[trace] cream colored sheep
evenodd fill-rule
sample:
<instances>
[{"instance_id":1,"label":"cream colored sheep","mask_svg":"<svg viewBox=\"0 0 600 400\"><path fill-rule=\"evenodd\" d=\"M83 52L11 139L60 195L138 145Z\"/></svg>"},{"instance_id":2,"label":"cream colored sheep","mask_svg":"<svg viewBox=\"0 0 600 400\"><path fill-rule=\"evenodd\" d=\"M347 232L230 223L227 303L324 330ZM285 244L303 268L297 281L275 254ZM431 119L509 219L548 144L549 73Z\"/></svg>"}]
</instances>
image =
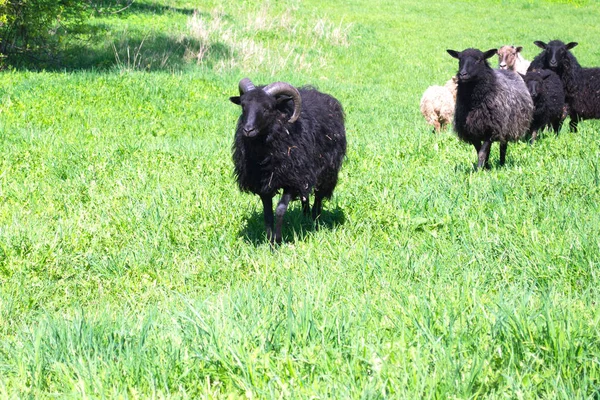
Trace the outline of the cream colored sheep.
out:
<instances>
[{"instance_id":1,"label":"cream colored sheep","mask_svg":"<svg viewBox=\"0 0 600 400\"><path fill-rule=\"evenodd\" d=\"M420 102L420 109L427 123L434 126L434 131L438 132L452 122L454 113L457 88L457 79L455 75L442 86L430 86L424 93Z\"/></svg>"},{"instance_id":2,"label":"cream colored sheep","mask_svg":"<svg viewBox=\"0 0 600 400\"><path fill-rule=\"evenodd\" d=\"M522 50L522 46L517 46L505 45L500 48L497 53L498 56L499 66L500 69L507 69L520 74L525 75L530 64L530 62L524 59L520 53Z\"/></svg>"}]
</instances>

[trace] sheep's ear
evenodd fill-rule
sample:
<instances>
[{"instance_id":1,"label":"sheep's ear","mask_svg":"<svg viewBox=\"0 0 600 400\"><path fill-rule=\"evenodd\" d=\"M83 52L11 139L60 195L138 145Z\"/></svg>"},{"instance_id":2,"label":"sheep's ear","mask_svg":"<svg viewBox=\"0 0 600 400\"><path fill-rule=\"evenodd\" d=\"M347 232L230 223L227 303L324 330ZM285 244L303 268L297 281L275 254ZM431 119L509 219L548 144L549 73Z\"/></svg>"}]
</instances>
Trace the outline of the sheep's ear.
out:
<instances>
[{"instance_id":1,"label":"sheep's ear","mask_svg":"<svg viewBox=\"0 0 600 400\"><path fill-rule=\"evenodd\" d=\"M291 96L283 95L282 96L278 96L276 99L276 103L279 105L280 104L288 101L292 99L292 97Z\"/></svg>"},{"instance_id":2,"label":"sheep's ear","mask_svg":"<svg viewBox=\"0 0 600 400\"><path fill-rule=\"evenodd\" d=\"M493 56L496 55L498 50L496 49L490 49L483 54L484 58L484 59L488 59Z\"/></svg>"},{"instance_id":3,"label":"sheep's ear","mask_svg":"<svg viewBox=\"0 0 600 400\"><path fill-rule=\"evenodd\" d=\"M566 47L569 50L577 46L579 44L576 42L571 42L567 44Z\"/></svg>"},{"instance_id":4,"label":"sheep's ear","mask_svg":"<svg viewBox=\"0 0 600 400\"><path fill-rule=\"evenodd\" d=\"M519 53L523 50L523 47L521 46L517 46L516 48L516 52Z\"/></svg>"},{"instance_id":5,"label":"sheep's ear","mask_svg":"<svg viewBox=\"0 0 600 400\"><path fill-rule=\"evenodd\" d=\"M292 104L293 106L293 100L291 96L284 95L282 96L277 96L276 100L276 104L275 106L278 111L285 112L287 111L288 104Z\"/></svg>"},{"instance_id":6,"label":"sheep's ear","mask_svg":"<svg viewBox=\"0 0 600 400\"><path fill-rule=\"evenodd\" d=\"M457 51L448 49L449 50L445 50L449 53L448 54L454 58L458 59L459 57L459 53Z\"/></svg>"},{"instance_id":7,"label":"sheep's ear","mask_svg":"<svg viewBox=\"0 0 600 400\"><path fill-rule=\"evenodd\" d=\"M235 104L239 105L241 104L240 97L241 96L233 96L229 98L230 101Z\"/></svg>"},{"instance_id":8,"label":"sheep's ear","mask_svg":"<svg viewBox=\"0 0 600 400\"><path fill-rule=\"evenodd\" d=\"M538 47L543 48L541 49L546 49L547 45L547 44L541 41L534 41L534 44Z\"/></svg>"}]
</instances>

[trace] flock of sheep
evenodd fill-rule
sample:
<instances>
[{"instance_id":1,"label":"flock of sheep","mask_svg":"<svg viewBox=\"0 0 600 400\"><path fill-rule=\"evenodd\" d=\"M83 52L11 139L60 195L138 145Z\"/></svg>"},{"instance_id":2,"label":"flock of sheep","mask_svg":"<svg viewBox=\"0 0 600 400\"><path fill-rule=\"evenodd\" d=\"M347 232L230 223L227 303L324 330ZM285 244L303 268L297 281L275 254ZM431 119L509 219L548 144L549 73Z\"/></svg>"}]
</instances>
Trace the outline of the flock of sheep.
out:
<instances>
[{"instance_id":1,"label":"flock of sheep","mask_svg":"<svg viewBox=\"0 0 600 400\"><path fill-rule=\"evenodd\" d=\"M543 50L530 64L520 56L521 47L508 46L483 52L473 48L462 51L446 50L450 55L459 61L458 73L443 86L434 86L426 90L421 101L421 110L427 122L438 131L451 124L461 140L473 144L478 154L478 168L488 166L491 144L496 141L500 143L500 165L504 164L508 142L519 140L529 133L534 141L538 130L549 126L558 134L565 117L570 116L570 129L576 132L578 120L600 118L600 68L582 68L570 51L578 44L574 42L566 44L558 40L547 43L539 41L533 42ZM323 199L330 198L337 183L339 170L346 152L346 140L343 108L338 100L311 87L296 88L287 83L279 82L257 87L247 77L239 82L239 95L229 99L243 109L238 120L233 147L234 171L240 190L260 195L263 206L267 238L272 243L281 243L283 219L290 201L300 198L304 214L310 214L316 222L321 213ZM493 69L487 60L496 55L499 59L499 69ZM273 196L282 191L282 196L273 214ZM311 213L309 197L313 192L315 198Z\"/></svg>"},{"instance_id":2,"label":"flock of sheep","mask_svg":"<svg viewBox=\"0 0 600 400\"><path fill-rule=\"evenodd\" d=\"M566 44L559 40L554 40L546 43L537 40L533 43L542 49L530 64L520 54L522 47L507 46L482 52L476 49L467 49L461 52L446 50L450 55L460 61L457 75L447 82L445 86L431 86L424 92L420 105L421 111L426 120L437 132L452 123L460 139L474 146L478 155L478 168L488 166L491 143L500 142L500 164L504 165L508 141L520 140L529 133L533 144L540 129L552 128L557 135L566 116L570 117L570 130L576 132L579 120L600 118L600 68L582 68L570 50L577 46L576 41ZM498 55L499 69L492 69L487 60L495 55Z\"/></svg>"}]
</instances>

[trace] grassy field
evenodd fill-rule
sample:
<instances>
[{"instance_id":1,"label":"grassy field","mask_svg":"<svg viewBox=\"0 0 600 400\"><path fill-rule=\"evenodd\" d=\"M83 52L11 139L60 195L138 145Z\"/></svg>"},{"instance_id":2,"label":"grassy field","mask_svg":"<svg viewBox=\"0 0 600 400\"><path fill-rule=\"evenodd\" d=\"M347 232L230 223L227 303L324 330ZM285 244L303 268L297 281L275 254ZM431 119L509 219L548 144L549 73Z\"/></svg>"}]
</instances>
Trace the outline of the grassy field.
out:
<instances>
[{"instance_id":1,"label":"grassy field","mask_svg":"<svg viewBox=\"0 0 600 400\"><path fill-rule=\"evenodd\" d=\"M476 152L449 131L434 136L418 111L420 96L430 84L443 84L458 68L445 50L475 47L485 50L507 44L524 45L523 55L530 60L539 52L532 41L557 39L580 42L573 52L583 66L600 66L600 8L595 0L461 1L376 0L329 1L244 1L138 0L125 11L91 19L95 34L66 45L60 63L36 71L26 64L0 73L0 397L5 398L549 398L598 398L600 394L600 121L581 122L579 133L545 134L533 147L524 142L509 145L506 166L499 167L497 143L492 147L491 170L475 172ZM310 83L340 99L347 114L348 153L333 200L325 203L323 230L315 231L294 202L285 218L284 243L273 252L265 238L259 197L240 193L232 176L231 145L239 108L228 101L245 75L258 84L281 80L297 85Z\"/></svg>"}]
</instances>

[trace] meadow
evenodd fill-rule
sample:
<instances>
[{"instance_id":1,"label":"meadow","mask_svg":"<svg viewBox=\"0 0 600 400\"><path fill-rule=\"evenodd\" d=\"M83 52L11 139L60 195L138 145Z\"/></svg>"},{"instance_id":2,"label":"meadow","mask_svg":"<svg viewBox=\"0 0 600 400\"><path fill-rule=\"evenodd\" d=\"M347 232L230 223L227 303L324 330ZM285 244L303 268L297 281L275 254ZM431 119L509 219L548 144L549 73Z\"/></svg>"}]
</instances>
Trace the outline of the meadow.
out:
<instances>
[{"instance_id":1,"label":"meadow","mask_svg":"<svg viewBox=\"0 0 600 400\"><path fill-rule=\"evenodd\" d=\"M533 146L524 141L509 144L506 166L498 166L498 144L493 144L490 170L475 171L476 153L450 130L435 135L419 113L419 97L430 84L443 84L458 68L445 49L495 48L505 44L521 45L528 61L538 53L533 40L578 41L573 53L583 66L600 66L600 7L596 1L502 0L420 1L416 0L244 1L138 0L121 13L97 15L89 21L94 33L66 45L60 64L41 67L25 63L0 73L0 398L401 398L592 398L600 397L600 121L580 122L578 133L543 134ZM341 100L346 112L348 151L332 201L325 202L321 230L302 216L300 202L292 202L284 223L284 243L273 250L266 240L259 197L239 192L232 173L231 148L239 108L228 101L244 76L261 85L279 80L298 85L311 84Z\"/></svg>"}]
</instances>

